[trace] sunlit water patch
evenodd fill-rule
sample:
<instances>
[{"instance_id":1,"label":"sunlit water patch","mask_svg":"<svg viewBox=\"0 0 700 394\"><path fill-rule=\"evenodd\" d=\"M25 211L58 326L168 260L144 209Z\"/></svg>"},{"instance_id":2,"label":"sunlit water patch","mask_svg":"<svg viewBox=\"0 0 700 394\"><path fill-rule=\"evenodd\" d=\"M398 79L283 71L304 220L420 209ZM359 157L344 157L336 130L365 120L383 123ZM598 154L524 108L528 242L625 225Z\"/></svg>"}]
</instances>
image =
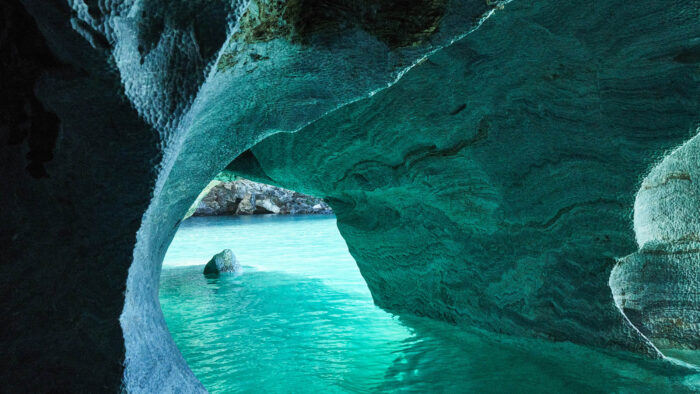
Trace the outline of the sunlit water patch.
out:
<instances>
[{"instance_id":1,"label":"sunlit water patch","mask_svg":"<svg viewBox=\"0 0 700 394\"><path fill-rule=\"evenodd\" d=\"M195 374L211 392L279 392L283 393L388 392L693 392L699 378L686 370L662 361L647 360L627 354L603 352L571 344L509 338L462 330L448 324L410 316L399 319L374 306L368 289L336 228L335 219L327 216L281 217L248 217L190 218L179 230L166 256L161 280L160 299L166 321L176 343ZM245 270L239 276L223 275L215 280L202 276L203 264L224 248L232 248Z\"/></svg>"}]
</instances>

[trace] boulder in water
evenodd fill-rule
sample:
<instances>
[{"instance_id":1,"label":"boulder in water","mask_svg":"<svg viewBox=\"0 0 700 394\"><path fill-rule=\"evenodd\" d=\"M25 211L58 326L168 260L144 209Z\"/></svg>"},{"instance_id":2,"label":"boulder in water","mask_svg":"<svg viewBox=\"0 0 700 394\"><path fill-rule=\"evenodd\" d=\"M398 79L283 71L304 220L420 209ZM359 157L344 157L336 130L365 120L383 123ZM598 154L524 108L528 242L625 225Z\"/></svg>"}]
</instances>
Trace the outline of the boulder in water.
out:
<instances>
[{"instance_id":1,"label":"boulder in water","mask_svg":"<svg viewBox=\"0 0 700 394\"><path fill-rule=\"evenodd\" d=\"M218 275L223 272L230 272L235 273L240 272L241 268L233 252L229 249L224 249L223 251L213 256L213 257L206 265L203 272L204 275Z\"/></svg>"}]
</instances>

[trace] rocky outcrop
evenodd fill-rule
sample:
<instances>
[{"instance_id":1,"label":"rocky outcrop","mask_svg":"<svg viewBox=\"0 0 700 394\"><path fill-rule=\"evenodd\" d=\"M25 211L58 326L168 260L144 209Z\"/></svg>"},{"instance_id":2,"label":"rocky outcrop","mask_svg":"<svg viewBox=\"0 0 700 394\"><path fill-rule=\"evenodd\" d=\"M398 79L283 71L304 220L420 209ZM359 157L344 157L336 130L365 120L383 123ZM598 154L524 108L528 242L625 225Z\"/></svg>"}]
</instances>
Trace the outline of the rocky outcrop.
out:
<instances>
[{"instance_id":1,"label":"rocky outcrop","mask_svg":"<svg viewBox=\"0 0 700 394\"><path fill-rule=\"evenodd\" d=\"M243 179L239 179L234 181L218 182L208 190L207 194L195 203L193 212L193 216L240 215L263 214L331 214L332 210L323 200L289 190Z\"/></svg>"},{"instance_id":2,"label":"rocky outcrop","mask_svg":"<svg viewBox=\"0 0 700 394\"><path fill-rule=\"evenodd\" d=\"M205 265L203 272L204 276L217 276L221 273L240 273L241 269L240 265L236 257L230 249L224 249L223 251L213 256L211 260Z\"/></svg>"}]
</instances>

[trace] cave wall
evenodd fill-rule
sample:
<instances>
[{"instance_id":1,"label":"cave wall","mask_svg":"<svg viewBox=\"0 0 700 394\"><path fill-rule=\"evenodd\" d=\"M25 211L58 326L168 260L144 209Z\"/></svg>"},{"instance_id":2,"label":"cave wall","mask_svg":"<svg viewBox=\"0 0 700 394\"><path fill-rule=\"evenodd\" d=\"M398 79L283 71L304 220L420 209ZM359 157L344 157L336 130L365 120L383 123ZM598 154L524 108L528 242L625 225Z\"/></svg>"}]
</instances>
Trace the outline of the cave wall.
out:
<instances>
[{"instance_id":1,"label":"cave wall","mask_svg":"<svg viewBox=\"0 0 700 394\"><path fill-rule=\"evenodd\" d=\"M2 380L7 390L36 392L59 391L96 392L125 390L132 392L175 391L204 391L173 344L158 305L157 291L161 260L184 214L198 193L230 160L270 133L296 130L340 106L391 85L427 53L436 51L452 40L471 31L498 6L477 0L394 2L374 13L372 2L282 1L130 1L54 1L22 0L2 3L4 23L2 33L4 105L2 111L2 215L2 310L11 322L2 327ZM424 18L424 6L432 11ZM410 6L397 14L400 5Z\"/></svg>"},{"instance_id":2,"label":"cave wall","mask_svg":"<svg viewBox=\"0 0 700 394\"><path fill-rule=\"evenodd\" d=\"M409 312L494 331L653 352L616 310L607 283L615 258L636 251L630 216L638 183L658 157L696 132L698 112L698 2L505 2L466 0L390 1L379 6L370 1L317 0L293 1L92 0L68 1L11 0L3 3L2 48L3 100L0 128L0 203L1 309L8 322L0 328L1 376L7 390L23 392L204 391L175 347L161 314L157 295L161 260L181 220L201 189L236 156L230 169L330 200L342 231L379 305L396 312Z\"/></svg>"},{"instance_id":3,"label":"cave wall","mask_svg":"<svg viewBox=\"0 0 700 394\"><path fill-rule=\"evenodd\" d=\"M0 329L0 377L3 392L96 392L117 391L123 378L124 342L118 318L122 310L127 273L141 217L148 204L158 161L161 157L158 134L142 120L124 95L119 76L112 71L114 65L69 26L67 5L56 2L27 2L10 1L1 3L2 99L0 131L0 206L0 311L4 319ZM39 26L29 12L41 12L46 16Z\"/></svg>"},{"instance_id":4,"label":"cave wall","mask_svg":"<svg viewBox=\"0 0 700 394\"><path fill-rule=\"evenodd\" d=\"M616 259L637 250L632 220L634 200L640 181L658 159L697 132L700 103L697 56L698 8L684 14L684 3L635 2L631 4L576 1L553 4L516 2L465 39L432 56L391 88L330 114L294 134L277 134L257 144L246 158L236 159L228 169L245 176L264 174L268 181L321 197L330 203L338 218L338 225L370 288L377 304L391 311L412 313L497 332L657 353L651 344L628 326L614 304L608 280ZM687 318L690 328L679 332L697 343L697 295L692 295L681 308L667 312L672 316ZM682 216L695 227L694 190L673 190L691 200ZM691 278L684 286L691 293L698 274L694 263L683 261L683 276ZM674 286L672 276L658 276L654 297L669 297L660 288ZM672 26L659 21L673 19Z\"/></svg>"},{"instance_id":5,"label":"cave wall","mask_svg":"<svg viewBox=\"0 0 700 394\"><path fill-rule=\"evenodd\" d=\"M326 28L300 36L296 30L276 29L289 21L279 20L280 11L262 12L260 7L283 7L283 2L271 1L250 4L208 71L207 76L188 109L174 129L168 131L169 139L152 199L139 230L129 274L124 309L120 319L125 339L126 352L125 385L130 391L149 392L155 388L170 390L187 387L194 391L203 389L184 363L169 334L159 307L157 294L161 263L168 246L186 212L199 193L230 161L267 136L278 133L293 132L345 105L373 94L392 85L429 53L438 51L454 39L474 30L498 5L469 0L449 2L433 33L405 45L390 46L373 32L365 30L360 22L342 22L343 29ZM305 5L315 17L330 6L325 2L310 2ZM247 31L270 31L263 39L250 39ZM335 25L340 17L330 11L331 25ZM293 12L300 5L295 2L287 2ZM423 12L418 7L413 13Z\"/></svg>"}]
</instances>

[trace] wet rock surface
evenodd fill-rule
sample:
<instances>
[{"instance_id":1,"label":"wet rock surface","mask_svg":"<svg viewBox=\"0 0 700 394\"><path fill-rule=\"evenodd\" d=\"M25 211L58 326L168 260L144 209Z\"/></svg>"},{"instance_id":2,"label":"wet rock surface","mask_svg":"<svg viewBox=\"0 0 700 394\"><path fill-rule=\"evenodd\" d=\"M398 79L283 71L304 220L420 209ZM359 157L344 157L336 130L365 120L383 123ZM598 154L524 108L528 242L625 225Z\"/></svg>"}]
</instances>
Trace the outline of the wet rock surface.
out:
<instances>
[{"instance_id":1,"label":"wet rock surface","mask_svg":"<svg viewBox=\"0 0 700 394\"><path fill-rule=\"evenodd\" d=\"M240 273L241 267L234 253L229 249L224 249L223 251L213 256L211 260L205 265L203 272L204 276L217 276L222 273Z\"/></svg>"},{"instance_id":2,"label":"wet rock surface","mask_svg":"<svg viewBox=\"0 0 700 394\"><path fill-rule=\"evenodd\" d=\"M671 10L660 4L646 1L644 10L609 4L579 2L553 5L513 2L463 40L430 57L391 88L337 110L295 133L277 134L262 141L229 167L235 173L323 197L333 208L340 229L379 306L399 313L403 311L497 332L632 350L658 357L653 345L626 322L615 305L608 282L617 259L637 249L638 213L654 205L634 203L640 182L657 160L697 132L700 84L694 74L697 65L677 61L674 48L683 53L693 30L689 21L663 28L666 44L647 44L648 24ZM693 233L697 219L695 182L688 182L687 170L679 168L653 178L671 188L659 201L683 200L683 216L669 212L668 225L686 229L678 237ZM691 290L699 272L694 265L685 265L683 291L665 312L668 323L672 316L689 318L687 329L673 328L674 335L695 341L693 305L700 306ZM652 280L658 298L668 296L680 278L655 273ZM614 24L617 40L611 40L599 29L589 30L604 8L610 13L604 24ZM570 24L561 24L562 17L579 13L587 16ZM645 293L650 309L654 298ZM330 149L338 154L320 153Z\"/></svg>"},{"instance_id":3,"label":"wet rock surface","mask_svg":"<svg viewBox=\"0 0 700 394\"><path fill-rule=\"evenodd\" d=\"M1 328L4 389L17 392L204 391L180 355L165 326L157 299L160 265L168 245L189 207L200 192L232 159L269 134L294 131L338 107L391 84L422 57L475 27L487 8L481 0L448 2L440 19L431 17L408 47L391 48L358 25L310 32L304 44L283 36L262 43L231 39L235 31L255 28L238 23L251 1L67 1L13 0L9 3L23 14L10 22L1 24L3 52L10 47L10 56L3 58L2 75L17 77L3 89L3 97L20 100L3 107L0 128L0 178L7 187L0 195L0 249L2 253L2 311L11 320ZM218 59L228 59L232 66L220 71L215 65ZM46 50L30 48L36 43L48 49L55 59L45 57ZM16 143L24 135L29 135L28 144ZM306 14L295 17L301 27Z\"/></svg>"}]
</instances>

